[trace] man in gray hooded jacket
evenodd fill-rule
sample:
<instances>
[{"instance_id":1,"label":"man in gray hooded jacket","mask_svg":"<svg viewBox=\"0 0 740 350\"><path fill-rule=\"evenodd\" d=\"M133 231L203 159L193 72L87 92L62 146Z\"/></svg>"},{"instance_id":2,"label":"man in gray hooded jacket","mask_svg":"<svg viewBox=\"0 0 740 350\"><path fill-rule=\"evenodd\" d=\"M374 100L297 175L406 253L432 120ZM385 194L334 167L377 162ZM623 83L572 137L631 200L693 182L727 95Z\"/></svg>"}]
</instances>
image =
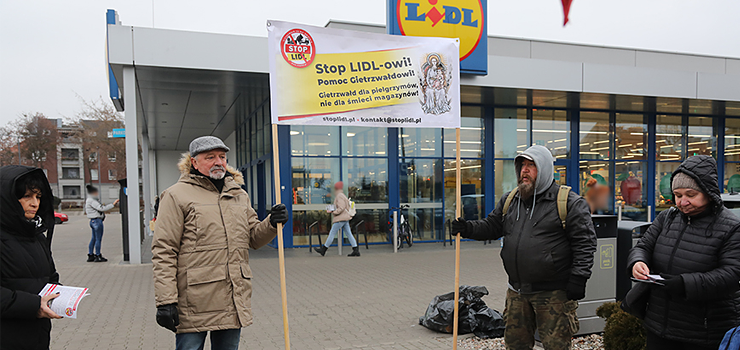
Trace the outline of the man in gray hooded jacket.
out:
<instances>
[{"instance_id":1,"label":"man in gray hooded jacket","mask_svg":"<svg viewBox=\"0 0 740 350\"><path fill-rule=\"evenodd\" d=\"M518 182L518 189L505 214L503 208L509 193L504 194L493 212L484 220L469 221L459 218L452 224L453 233L459 232L462 237L480 240L489 240L505 237L501 255L509 280L504 316L506 321L505 340L507 349L532 349L534 345L534 334L537 329L545 349L570 349L571 337L579 328L576 314L577 300L584 299L586 282L590 276L597 242L588 204L585 199L572 192L568 194L565 226L561 221L557 205L557 197L560 187L553 179L553 157L549 150L542 146L532 146L514 159Z\"/></svg>"}]
</instances>

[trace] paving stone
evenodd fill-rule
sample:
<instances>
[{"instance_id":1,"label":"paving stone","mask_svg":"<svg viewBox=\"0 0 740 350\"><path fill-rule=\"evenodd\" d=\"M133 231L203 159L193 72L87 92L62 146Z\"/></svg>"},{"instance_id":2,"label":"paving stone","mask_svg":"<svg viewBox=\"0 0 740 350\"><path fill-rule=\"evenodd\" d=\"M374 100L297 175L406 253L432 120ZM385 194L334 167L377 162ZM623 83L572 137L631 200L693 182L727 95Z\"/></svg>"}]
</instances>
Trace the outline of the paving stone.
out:
<instances>
[{"instance_id":1,"label":"paving stone","mask_svg":"<svg viewBox=\"0 0 740 350\"><path fill-rule=\"evenodd\" d=\"M286 250L286 267L289 314L292 349L304 350L351 349L451 349L451 335L435 333L417 324L433 296L452 291L454 279L454 248L437 243L418 244L394 254L391 246L372 246L369 250L362 248L360 258L339 257L333 247L325 257L309 252L307 248ZM70 221L57 227L52 248L62 284L89 287L91 295L82 301L78 319L53 320L52 350L174 349L174 334L156 325L151 263L136 266L122 263L121 217L116 213L106 218L102 252L110 261L106 263L85 263L90 234L88 220L82 215L70 215ZM254 324L242 330L241 349L284 349L284 343L277 250L266 247L251 252L250 261L254 276L252 301ZM478 242L463 242L462 247L461 284L485 285L491 294L483 299L494 309L503 310L506 278L499 256L499 245L484 245Z\"/></svg>"}]
</instances>

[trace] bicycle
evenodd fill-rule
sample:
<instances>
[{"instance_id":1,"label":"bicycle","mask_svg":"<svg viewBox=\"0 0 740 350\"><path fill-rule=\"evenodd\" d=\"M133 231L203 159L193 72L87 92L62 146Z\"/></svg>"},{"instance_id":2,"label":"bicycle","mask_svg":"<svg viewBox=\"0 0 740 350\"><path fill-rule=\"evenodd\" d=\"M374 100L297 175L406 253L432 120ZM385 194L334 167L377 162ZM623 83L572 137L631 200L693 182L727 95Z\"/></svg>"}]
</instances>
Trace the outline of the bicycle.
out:
<instances>
[{"instance_id":1,"label":"bicycle","mask_svg":"<svg viewBox=\"0 0 740 350\"><path fill-rule=\"evenodd\" d=\"M411 206L407 205L401 205L401 207L392 207L389 213L389 222L388 220L389 228L388 241L393 243L393 211L399 211L398 224L398 235L396 243L395 243L398 249L402 249L404 240L410 248L413 244L413 231L406 217L403 213L403 210L406 210Z\"/></svg>"}]
</instances>

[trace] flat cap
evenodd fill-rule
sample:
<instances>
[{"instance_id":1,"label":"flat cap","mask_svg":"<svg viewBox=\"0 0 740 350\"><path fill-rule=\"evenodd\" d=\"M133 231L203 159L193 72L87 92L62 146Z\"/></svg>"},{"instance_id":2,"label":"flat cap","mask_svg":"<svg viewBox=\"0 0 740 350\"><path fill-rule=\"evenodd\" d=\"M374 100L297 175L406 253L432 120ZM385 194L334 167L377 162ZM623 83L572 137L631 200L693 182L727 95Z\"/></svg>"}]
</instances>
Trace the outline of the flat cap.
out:
<instances>
[{"instance_id":1,"label":"flat cap","mask_svg":"<svg viewBox=\"0 0 740 350\"><path fill-rule=\"evenodd\" d=\"M195 139L191 142L189 146L189 150L191 157L195 157L199 153L210 151L216 149L222 149L226 151L226 152L230 151L230 148L226 146L222 140L217 137L213 136L203 136Z\"/></svg>"}]
</instances>

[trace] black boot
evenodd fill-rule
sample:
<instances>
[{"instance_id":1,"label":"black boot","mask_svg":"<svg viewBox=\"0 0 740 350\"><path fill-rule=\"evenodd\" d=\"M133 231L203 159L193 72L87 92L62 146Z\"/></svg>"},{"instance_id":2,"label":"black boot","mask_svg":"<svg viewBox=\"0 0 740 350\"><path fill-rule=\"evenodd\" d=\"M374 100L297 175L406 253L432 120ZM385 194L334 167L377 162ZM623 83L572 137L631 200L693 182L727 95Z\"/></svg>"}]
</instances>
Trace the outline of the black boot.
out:
<instances>
[{"instance_id":1,"label":"black boot","mask_svg":"<svg viewBox=\"0 0 740 350\"><path fill-rule=\"evenodd\" d=\"M321 244L320 248L314 248L314 250L320 254L322 255L320 256L325 256L325 254L328 249L326 246L322 245Z\"/></svg>"},{"instance_id":2,"label":"black boot","mask_svg":"<svg viewBox=\"0 0 740 350\"><path fill-rule=\"evenodd\" d=\"M87 260L87 262L94 262L96 258L96 255L92 254L88 254L87 257L88 255Z\"/></svg>"},{"instance_id":3,"label":"black boot","mask_svg":"<svg viewBox=\"0 0 740 350\"><path fill-rule=\"evenodd\" d=\"M360 256L359 247L354 247L353 246L352 251L348 256L349 257L358 257Z\"/></svg>"},{"instance_id":4,"label":"black boot","mask_svg":"<svg viewBox=\"0 0 740 350\"><path fill-rule=\"evenodd\" d=\"M95 256L95 262L107 262L108 260L101 255L103 254L99 254Z\"/></svg>"}]
</instances>

